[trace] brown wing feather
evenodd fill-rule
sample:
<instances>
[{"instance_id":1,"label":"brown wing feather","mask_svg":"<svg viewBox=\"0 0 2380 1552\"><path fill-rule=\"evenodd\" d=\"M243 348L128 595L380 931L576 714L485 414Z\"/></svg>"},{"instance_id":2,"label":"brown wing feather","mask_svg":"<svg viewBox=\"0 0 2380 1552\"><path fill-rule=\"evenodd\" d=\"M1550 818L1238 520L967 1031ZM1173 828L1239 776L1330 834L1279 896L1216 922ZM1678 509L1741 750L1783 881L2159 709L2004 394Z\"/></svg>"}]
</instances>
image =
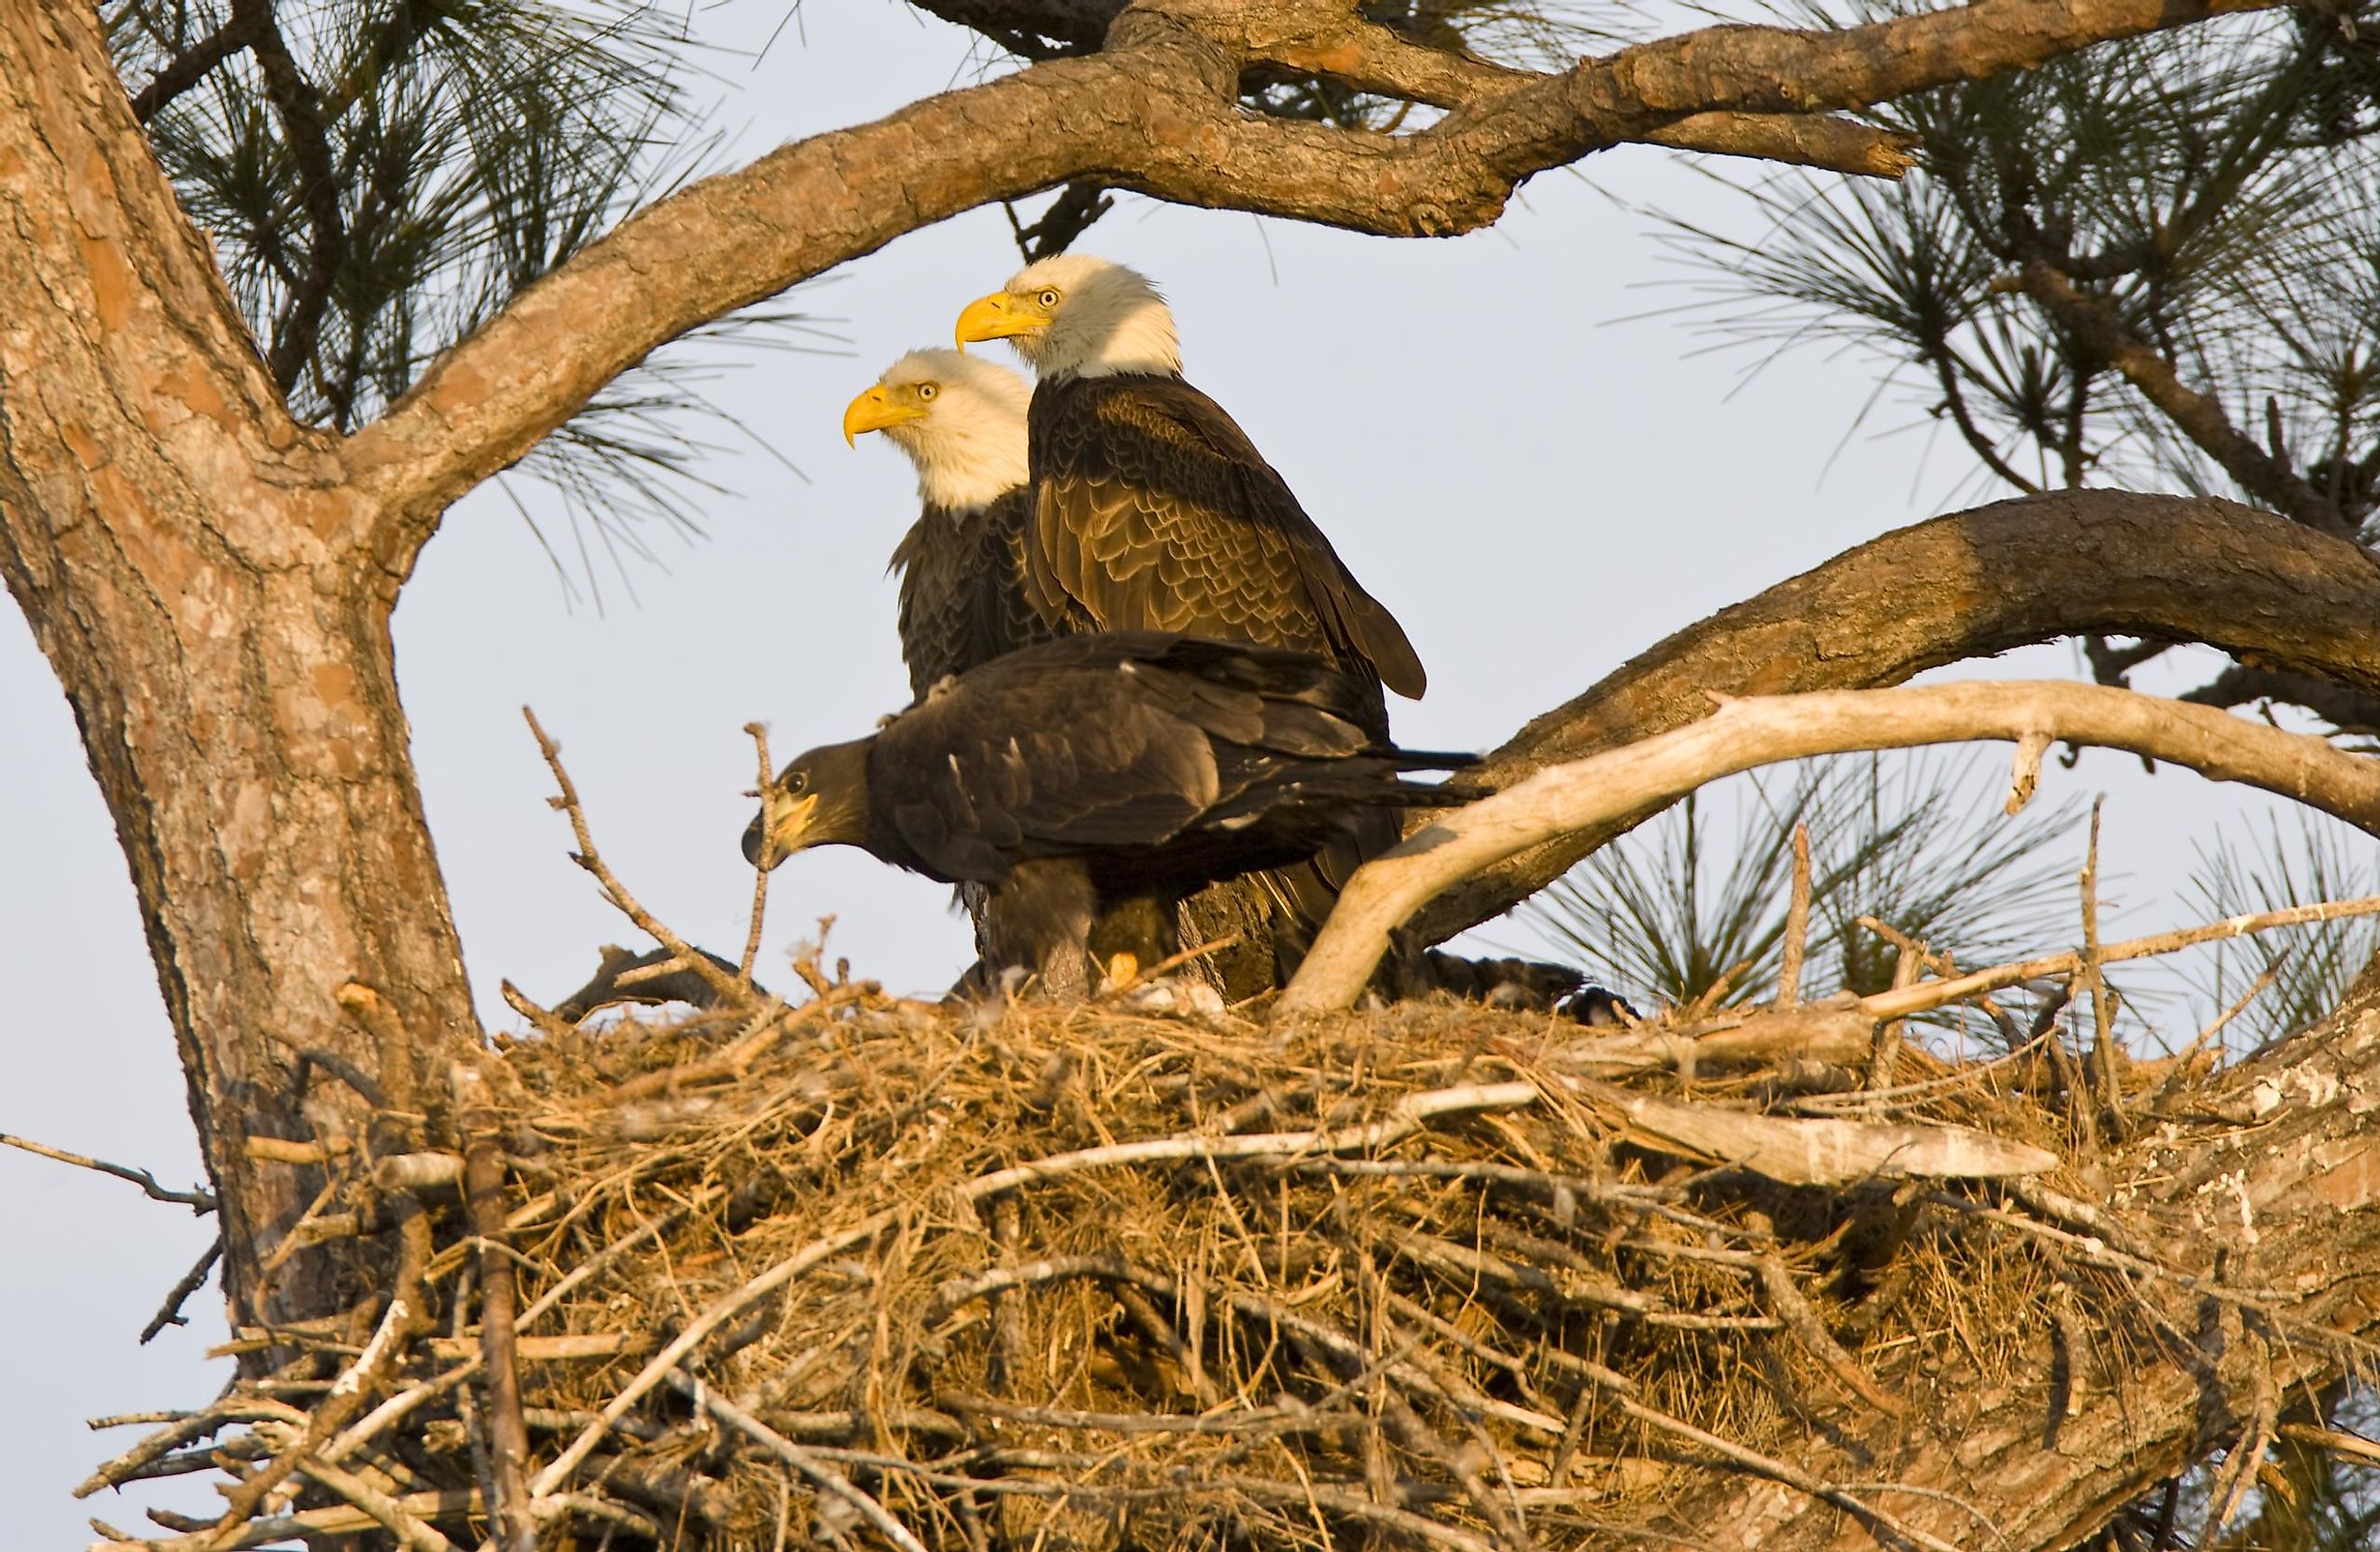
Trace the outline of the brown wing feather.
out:
<instances>
[{"instance_id":1,"label":"brown wing feather","mask_svg":"<svg viewBox=\"0 0 2380 1552\"><path fill-rule=\"evenodd\" d=\"M1038 493L1026 553L1026 595L1045 617L1074 605L1100 629L1166 629L1314 652L1416 699L1426 687L1422 666L1399 624L1353 578L1290 490L1226 413L1197 389L1171 376L1121 375L1046 383L1036 389L1029 420L1032 464Z\"/></svg>"},{"instance_id":2,"label":"brown wing feather","mask_svg":"<svg viewBox=\"0 0 2380 1552\"><path fill-rule=\"evenodd\" d=\"M1028 596L1026 579L1026 530L1033 512L1029 487L1018 486L979 509L962 513L929 506L903 537L891 560L901 576L898 607L899 634L914 695L922 697L936 682L1012 651L1064 634L1065 611L1042 611Z\"/></svg>"}]
</instances>

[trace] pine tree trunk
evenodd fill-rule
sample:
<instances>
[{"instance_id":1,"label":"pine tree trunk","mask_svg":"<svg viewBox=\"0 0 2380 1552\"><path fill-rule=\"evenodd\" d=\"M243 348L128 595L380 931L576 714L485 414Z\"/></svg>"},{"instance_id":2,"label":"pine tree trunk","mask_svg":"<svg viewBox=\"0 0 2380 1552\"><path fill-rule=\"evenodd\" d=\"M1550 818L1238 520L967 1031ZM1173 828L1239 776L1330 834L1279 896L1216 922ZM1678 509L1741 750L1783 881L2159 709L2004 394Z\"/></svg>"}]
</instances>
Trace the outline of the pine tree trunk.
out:
<instances>
[{"instance_id":1,"label":"pine tree trunk","mask_svg":"<svg viewBox=\"0 0 2380 1552\"><path fill-rule=\"evenodd\" d=\"M235 1323L317 1317L348 1299L325 1257L295 1256L267 1281L260 1269L321 1187L319 1169L253 1158L249 1139L359 1134L360 1097L318 1067L301 1091L298 1052L326 1050L403 1095L404 1074L383 1072L380 1044L341 1009L337 994L350 981L376 989L418 1067L476 1044L479 1031L413 775L393 672L387 619L410 554L384 554L374 507L347 480L337 439L294 424L273 390L200 237L185 221L130 113L89 6L0 7L0 569L66 690L129 863L207 1161L223 1203L225 1280Z\"/></svg>"}]
</instances>

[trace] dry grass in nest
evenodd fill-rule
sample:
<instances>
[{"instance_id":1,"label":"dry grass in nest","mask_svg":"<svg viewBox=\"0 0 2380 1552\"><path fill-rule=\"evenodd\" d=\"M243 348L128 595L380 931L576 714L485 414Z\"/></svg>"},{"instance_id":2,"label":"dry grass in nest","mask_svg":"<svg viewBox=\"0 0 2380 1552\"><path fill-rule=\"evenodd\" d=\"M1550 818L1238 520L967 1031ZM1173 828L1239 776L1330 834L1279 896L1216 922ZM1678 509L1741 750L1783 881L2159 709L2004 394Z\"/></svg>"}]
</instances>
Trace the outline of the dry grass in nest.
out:
<instances>
[{"instance_id":1,"label":"dry grass in nest","mask_svg":"<svg viewBox=\"0 0 2380 1552\"><path fill-rule=\"evenodd\" d=\"M1095 1006L946 1012L846 984L798 1008L640 1020L516 1043L490 1070L510 1174L503 1234L515 1269L527 1488L579 1528L579 1545L759 1547L813 1535L912 1546L1325 1546L1364 1530L1464 1549L1570 1544L1692 1481L1675 1461L1774 1475L1894 1534L1886 1508L1791 1466L1810 1409L1890 1413L1934 1404L1910 1363L1889 1394L1870 1369L1912 1341L1960 1340L1987 1374L2007 1372L2043 1277L2020 1238L1924 1204L1935 1191L1999 1191L1893 1176L1800 1185L1685 1157L1661 1136L1667 1102L1708 1118L1818 1104L1857 1075L1802 1059L1679 1073L1640 1054L1662 1036L1466 1008L1414 1005L1272 1033L1246 1023L1142 1017ZM476 1359L478 1246L450 1209L423 1277L442 1323L382 1389L422 1398L335 1463L378 1468L384 1503L443 1541L484 1510L489 1417L453 1375ZM1961 1073L1911 1047L1869 1113L2070 1151L2065 1121L2027 1095L2046 1075L2025 1059ZM298 1365L354 1351L354 1336L278 1331L251 1340ZM316 1489L315 1524L351 1525L375 1506ZM270 1515L225 1545L256 1545Z\"/></svg>"},{"instance_id":2,"label":"dry grass in nest","mask_svg":"<svg viewBox=\"0 0 2380 1552\"><path fill-rule=\"evenodd\" d=\"M201 1552L361 1533L404 1547L773 1548L813 1539L903 1549L1313 1547L1377 1540L1501 1552L1668 1534L1659 1509L1718 1471L1766 1478L1840 1508L1890 1546L1946 1545L1893 1517L1881 1491L1811 1475L1811 1434L1860 1437L1959 1407L1931 1378L1943 1353L1970 1389L2023 1369L2022 1332L2075 1323L2064 1301L2093 1279L2168 1275L2087 1185L2103 1118L2156 1106L2206 1063L2131 1064L2058 1028L2069 997L2107 961L2380 903L2300 909L1965 975L1906 945L1916 983L1874 997L1720 1014L1689 1008L1624 1031L1444 1004L1258 1025L1232 1016L1147 1017L1120 1003L934 1008L799 966L813 996L791 1008L749 981L761 897L741 964L699 955L643 910L603 866L555 759L583 862L667 957L646 972L607 954L607 977L664 977L719 1010L585 1030L510 995L540 1031L447 1075L413 1074L406 1034L365 987L341 998L381 1045L382 1093L365 1135L309 1145L252 1139L256 1156L321 1173L318 1203L276 1254L332 1256L360 1293L348 1316L237 1333L251 1374L204 1411L111 1420L163 1424L83 1487L228 1469L230 1508L207 1520L151 1511L176 1537L141 1539L99 1524L107 1552ZM2009 1054L1956 1066L1903 1043L1896 1019L1956 1004L1987 1012ZM1989 1000L2021 981L2053 985L2028 1032ZM2129 1301L2111 1282L2093 1346L2121 1358Z\"/></svg>"}]
</instances>

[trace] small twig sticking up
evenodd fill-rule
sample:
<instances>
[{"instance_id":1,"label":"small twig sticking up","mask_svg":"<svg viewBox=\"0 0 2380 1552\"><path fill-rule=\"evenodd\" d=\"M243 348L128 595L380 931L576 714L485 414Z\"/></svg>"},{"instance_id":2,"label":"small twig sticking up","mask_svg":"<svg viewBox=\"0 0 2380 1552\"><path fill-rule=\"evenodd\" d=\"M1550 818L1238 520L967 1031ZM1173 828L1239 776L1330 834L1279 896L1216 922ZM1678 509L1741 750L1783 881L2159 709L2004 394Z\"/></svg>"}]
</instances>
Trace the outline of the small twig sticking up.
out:
<instances>
[{"instance_id":1,"label":"small twig sticking up","mask_svg":"<svg viewBox=\"0 0 2380 1552\"><path fill-rule=\"evenodd\" d=\"M507 1005L541 1033L551 1038L570 1033L573 1021L541 1007L529 998L514 984L507 979L500 982L500 992Z\"/></svg>"},{"instance_id":2,"label":"small twig sticking up","mask_svg":"<svg viewBox=\"0 0 2380 1552\"><path fill-rule=\"evenodd\" d=\"M537 1534L525 1483L528 1439L518 1383L515 1316L515 1273L511 1256L502 1241L505 1227L502 1194L505 1172L500 1118L492 1106L484 1077L469 1064L457 1062L451 1078L457 1116L467 1139L465 1194L473 1231L479 1241L482 1358L485 1365L493 1505L503 1552L536 1552Z\"/></svg>"},{"instance_id":3,"label":"small twig sticking up","mask_svg":"<svg viewBox=\"0 0 2380 1552\"><path fill-rule=\"evenodd\" d=\"M2122 1059L2114 1041L2114 998L2106 983L2098 933L2097 870L2102 797L2094 800L2085 864L2080 877L2084 945L2082 959L2081 980L2092 997L2095 1036L2086 1062L2087 1082L2095 1094L2097 1105L2105 1111L2113 1139L2119 1143L2130 1139L2130 1129L2122 1114L2119 1065Z\"/></svg>"},{"instance_id":4,"label":"small twig sticking up","mask_svg":"<svg viewBox=\"0 0 2380 1552\"><path fill-rule=\"evenodd\" d=\"M181 1306L202 1284L222 1254L223 1243L219 1236L169 1292L164 1301L140 1335L139 1342L145 1346L168 1326L186 1326L188 1320L181 1313Z\"/></svg>"},{"instance_id":5,"label":"small twig sticking up","mask_svg":"<svg viewBox=\"0 0 2380 1552\"><path fill-rule=\"evenodd\" d=\"M212 1193L194 1188L185 1192L164 1188L149 1171L129 1167L51 1147L14 1134L0 1132L0 1143L62 1163L112 1176L138 1185L152 1200L187 1205L198 1216L215 1211L219 1203Z\"/></svg>"},{"instance_id":6,"label":"small twig sticking up","mask_svg":"<svg viewBox=\"0 0 2380 1552\"><path fill-rule=\"evenodd\" d=\"M2288 957L2287 949L2278 954L2243 995L2209 1022L2175 1059L2171 1070L2149 1103L2150 1110L2161 1109L2191 1077L2196 1057L2275 982Z\"/></svg>"},{"instance_id":7,"label":"small twig sticking up","mask_svg":"<svg viewBox=\"0 0 2380 1552\"><path fill-rule=\"evenodd\" d=\"M2046 733L2028 732L2018 740L2012 759L2010 787L2005 804L2005 813L2011 818L2021 813L2036 792L2041 774L2043 758L2052 741Z\"/></svg>"},{"instance_id":8,"label":"small twig sticking up","mask_svg":"<svg viewBox=\"0 0 2380 1552\"><path fill-rule=\"evenodd\" d=\"M1878 1023L1863 1087L1871 1092L1891 1087L1895 1059L1902 1039L1902 1020L1888 1020ZM1905 940L1898 946L1892 989L1904 990L1917 983L1923 973L1927 957L1924 944Z\"/></svg>"},{"instance_id":9,"label":"small twig sticking up","mask_svg":"<svg viewBox=\"0 0 2380 1552\"><path fill-rule=\"evenodd\" d=\"M737 977L726 972L644 909L601 859L596 848L576 788L561 761L558 746L549 738L529 707L523 706L523 715L560 789L548 802L568 817L578 849L571 859L597 879L612 904L711 987L722 999L736 1003L747 999L747 987Z\"/></svg>"},{"instance_id":10,"label":"small twig sticking up","mask_svg":"<svg viewBox=\"0 0 2380 1552\"><path fill-rule=\"evenodd\" d=\"M770 877L778 860L772 827L765 821L761 824L760 850L755 862L755 885L747 940L737 969L737 978L747 989L752 986L754 968L762 936ZM758 795L765 809L774 775L766 726L757 720L745 724L744 730L755 742L759 774Z\"/></svg>"},{"instance_id":11,"label":"small twig sticking up","mask_svg":"<svg viewBox=\"0 0 2380 1552\"><path fill-rule=\"evenodd\" d=\"M1791 1010L1799 1005L1801 978L1804 960L1812 886L1811 853L1806 824L1797 822L1792 832L1792 870L1790 903L1784 925L1775 1005L1779 1010Z\"/></svg>"}]
</instances>

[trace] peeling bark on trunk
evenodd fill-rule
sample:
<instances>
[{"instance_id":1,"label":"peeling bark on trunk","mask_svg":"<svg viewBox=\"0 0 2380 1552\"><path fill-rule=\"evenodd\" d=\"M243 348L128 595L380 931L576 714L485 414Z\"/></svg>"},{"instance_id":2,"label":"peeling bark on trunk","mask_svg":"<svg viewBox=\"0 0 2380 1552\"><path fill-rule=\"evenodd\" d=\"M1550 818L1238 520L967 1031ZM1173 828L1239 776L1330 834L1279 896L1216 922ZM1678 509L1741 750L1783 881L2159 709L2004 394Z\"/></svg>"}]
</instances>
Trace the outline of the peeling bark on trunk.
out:
<instances>
[{"instance_id":1,"label":"peeling bark on trunk","mask_svg":"<svg viewBox=\"0 0 2380 1552\"><path fill-rule=\"evenodd\" d=\"M360 1290L337 1287L327 1257L294 1257L267 1289L255 1273L320 1187L313 1170L250 1159L245 1139L354 1131L358 1097L322 1077L302 1096L294 1082L298 1050L326 1049L374 1072L381 1053L341 1012L334 995L350 979L376 987L423 1055L474 1045L479 1033L410 764L386 623L401 580L373 561L371 509L346 486L335 439L294 425L276 398L202 242L185 221L139 132L88 7L14 6L0 18L0 568L67 692L129 863L208 1164L222 1201L234 1322L319 1316Z\"/></svg>"}]
</instances>

